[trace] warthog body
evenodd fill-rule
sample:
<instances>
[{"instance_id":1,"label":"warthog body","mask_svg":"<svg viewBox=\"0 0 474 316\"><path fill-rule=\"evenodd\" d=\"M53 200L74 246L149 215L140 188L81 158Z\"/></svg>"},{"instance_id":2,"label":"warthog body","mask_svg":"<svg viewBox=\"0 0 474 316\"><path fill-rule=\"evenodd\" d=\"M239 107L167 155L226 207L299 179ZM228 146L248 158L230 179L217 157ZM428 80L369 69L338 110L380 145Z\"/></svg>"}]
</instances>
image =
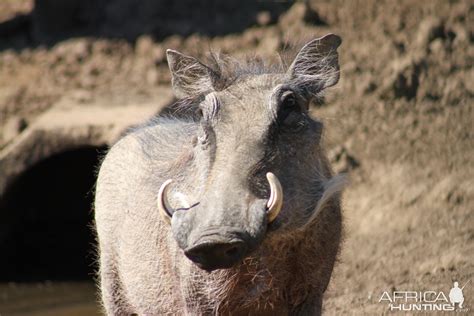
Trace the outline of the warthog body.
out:
<instances>
[{"instance_id":1,"label":"warthog body","mask_svg":"<svg viewBox=\"0 0 474 316\"><path fill-rule=\"evenodd\" d=\"M338 196L342 188L342 178L334 177L320 143L323 124L309 117L308 107L311 100L322 95L324 89L337 83L339 76L337 49L340 38L332 34L310 42L302 48L288 69L280 67L266 68L257 63L241 65L229 60L214 60L213 66L207 66L193 58L168 50L168 60L173 78L173 86L184 108L195 109L197 114L189 119L160 117L128 134L112 147L101 166L98 179L95 206L100 259L100 279L103 304L108 314L173 315L312 315L321 313L323 294L329 282L341 240L341 216Z\"/></svg>"}]
</instances>

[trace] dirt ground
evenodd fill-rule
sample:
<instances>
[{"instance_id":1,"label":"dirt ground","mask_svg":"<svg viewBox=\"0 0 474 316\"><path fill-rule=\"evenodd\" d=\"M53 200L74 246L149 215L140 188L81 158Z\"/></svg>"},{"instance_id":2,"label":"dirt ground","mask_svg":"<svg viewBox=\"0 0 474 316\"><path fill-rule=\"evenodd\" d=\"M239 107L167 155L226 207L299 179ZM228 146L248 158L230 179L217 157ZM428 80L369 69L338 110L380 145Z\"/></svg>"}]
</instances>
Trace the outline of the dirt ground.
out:
<instances>
[{"instance_id":1,"label":"dirt ground","mask_svg":"<svg viewBox=\"0 0 474 316\"><path fill-rule=\"evenodd\" d=\"M310 2L309 8L299 1L276 19L265 11L258 13L255 25L227 35L170 35L159 38L145 34L133 40L116 38L70 37L50 45L31 44L27 35L10 36L0 53L0 150L13 142L43 111L71 102L86 107L100 102L105 108L151 102L160 98L160 91L170 85L164 50L171 48L202 57L210 48L242 58L254 54L271 59L289 43L293 44L331 32L341 36L344 42L340 48L341 80L328 94L324 104L313 107L313 114L325 122L327 150L336 171L349 173L351 183L344 194L345 240L333 278L325 297L324 312L328 315L363 315L388 313L387 304L378 300L384 291L448 291L456 280L462 285L470 280L464 291L466 314L474 313L474 70L474 4L470 1L365 0L361 1L321 0ZM0 23L32 9L31 1L0 1ZM3 308L13 314L22 313L9 303L7 285L0 288L0 315ZM88 312L94 295L86 295L81 297ZM19 301L32 297L25 294ZM72 312L66 308L59 313Z\"/></svg>"}]
</instances>

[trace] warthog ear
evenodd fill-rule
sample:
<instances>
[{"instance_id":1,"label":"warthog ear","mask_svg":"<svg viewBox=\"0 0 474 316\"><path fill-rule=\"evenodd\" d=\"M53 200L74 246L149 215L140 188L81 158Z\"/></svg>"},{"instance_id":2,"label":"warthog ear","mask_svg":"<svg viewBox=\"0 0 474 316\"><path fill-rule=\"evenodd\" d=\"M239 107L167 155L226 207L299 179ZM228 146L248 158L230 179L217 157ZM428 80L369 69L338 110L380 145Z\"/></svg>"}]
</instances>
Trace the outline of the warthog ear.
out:
<instances>
[{"instance_id":1,"label":"warthog ear","mask_svg":"<svg viewBox=\"0 0 474 316\"><path fill-rule=\"evenodd\" d=\"M299 52L290 66L287 73L291 81L295 81L296 84L308 90L310 95L314 95L328 87L335 85L339 79L339 68L337 48L341 44L342 40L339 36L333 34L329 34L325 36L311 41L304 46Z\"/></svg>"},{"instance_id":2,"label":"warthog ear","mask_svg":"<svg viewBox=\"0 0 474 316\"><path fill-rule=\"evenodd\" d=\"M194 96L214 90L213 87L213 80L215 80L217 76L212 69L205 65L195 58L190 56L185 55L177 51L168 49L166 52L168 63L172 77L172 86L177 97L185 97Z\"/></svg>"}]
</instances>

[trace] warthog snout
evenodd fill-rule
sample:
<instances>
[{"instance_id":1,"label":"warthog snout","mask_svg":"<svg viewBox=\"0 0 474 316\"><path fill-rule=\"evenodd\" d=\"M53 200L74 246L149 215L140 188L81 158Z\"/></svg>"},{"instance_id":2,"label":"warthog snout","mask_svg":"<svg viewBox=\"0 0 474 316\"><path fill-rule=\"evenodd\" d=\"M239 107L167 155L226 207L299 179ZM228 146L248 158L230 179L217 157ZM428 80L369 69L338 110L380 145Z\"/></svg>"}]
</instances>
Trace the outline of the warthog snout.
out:
<instances>
[{"instance_id":1,"label":"warthog snout","mask_svg":"<svg viewBox=\"0 0 474 316\"><path fill-rule=\"evenodd\" d=\"M216 241L206 240L184 251L185 255L197 265L201 268L210 271L216 269L229 268L242 259L247 254L248 250L247 243L242 240L237 240L229 241L216 239Z\"/></svg>"},{"instance_id":2,"label":"warthog snout","mask_svg":"<svg viewBox=\"0 0 474 316\"><path fill-rule=\"evenodd\" d=\"M231 192L217 188L212 190L197 203L190 207L178 209L173 209L168 199L171 180L164 182L159 191L157 200L158 208L165 221L171 224L174 237L186 256L200 268L210 271L217 269L229 268L242 260L245 256L259 245L265 234L267 225L277 217L282 207L283 201L283 192L280 182L274 174L269 172L267 176L270 194L267 199L260 199L253 196L245 188L237 187Z\"/></svg>"},{"instance_id":3,"label":"warthog snout","mask_svg":"<svg viewBox=\"0 0 474 316\"><path fill-rule=\"evenodd\" d=\"M174 212L171 222L171 228L175 239L185 255L199 267L208 271L229 268L238 263L260 244L265 235L267 225L266 200L256 200L249 205L242 204L224 208L218 203L209 204L205 203L188 210L178 210Z\"/></svg>"}]
</instances>

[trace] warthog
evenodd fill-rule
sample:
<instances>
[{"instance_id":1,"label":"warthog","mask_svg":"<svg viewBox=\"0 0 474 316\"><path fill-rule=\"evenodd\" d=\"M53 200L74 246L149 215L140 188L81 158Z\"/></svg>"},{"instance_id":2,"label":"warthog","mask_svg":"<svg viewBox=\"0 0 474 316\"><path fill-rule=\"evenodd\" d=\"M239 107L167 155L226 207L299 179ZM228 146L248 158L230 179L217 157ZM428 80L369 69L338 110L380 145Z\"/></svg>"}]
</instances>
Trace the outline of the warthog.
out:
<instances>
[{"instance_id":1,"label":"warthog","mask_svg":"<svg viewBox=\"0 0 474 316\"><path fill-rule=\"evenodd\" d=\"M173 50L167 52L173 87L183 107L196 110L189 118L159 117L130 133L113 146L103 162L98 177L95 205L95 215L99 245L101 294L107 314L173 315L312 315L321 313L323 294L329 282L341 240L340 192L343 186L343 178L333 175L320 141L323 128L322 123L309 117L308 108L311 101L322 96L324 90L338 82L339 72L337 48L341 42L338 36L330 34L305 44L289 67L280 66L268 67L257 61L240 63L228 58L214 58L211 66Z\"/></svg>"}]
</instances>

